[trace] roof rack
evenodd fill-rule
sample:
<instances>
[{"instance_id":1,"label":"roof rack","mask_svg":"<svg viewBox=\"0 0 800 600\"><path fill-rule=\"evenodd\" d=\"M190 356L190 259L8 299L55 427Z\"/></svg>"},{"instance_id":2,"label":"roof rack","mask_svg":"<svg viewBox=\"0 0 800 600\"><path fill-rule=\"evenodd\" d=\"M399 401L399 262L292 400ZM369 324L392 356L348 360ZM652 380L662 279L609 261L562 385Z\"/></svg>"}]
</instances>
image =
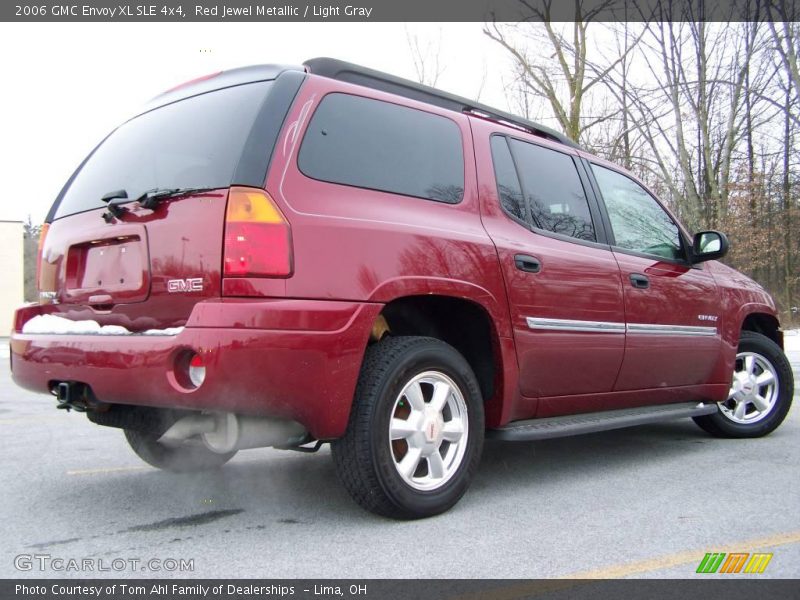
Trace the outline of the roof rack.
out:
<instances>
[{"instance_id":1,"label":"roof rack","mask_svg":"<svg viewBox=\"0 0 800 600\"><path fill-rule=\"evenodd\" d=\"M536 135L574 148L582 149L577 143L556 131L518 116L424 85L378 71L336 59L320 57L305 61L303 65L310 73L375 89L458 112L472 113L518 127Z\"/></svg>"}]
</instances>

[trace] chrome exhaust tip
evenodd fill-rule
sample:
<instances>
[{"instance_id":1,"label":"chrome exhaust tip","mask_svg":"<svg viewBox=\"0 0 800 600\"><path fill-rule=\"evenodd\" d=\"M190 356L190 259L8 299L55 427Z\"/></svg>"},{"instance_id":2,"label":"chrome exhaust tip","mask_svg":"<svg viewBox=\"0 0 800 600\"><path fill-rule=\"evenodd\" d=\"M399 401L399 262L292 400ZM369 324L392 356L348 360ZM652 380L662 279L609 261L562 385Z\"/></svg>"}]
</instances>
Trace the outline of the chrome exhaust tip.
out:
<instances>
[{"instance_id":1,"label":"chrome exhaust tip","mask_svg":"<svg viewBox=\"0 0 800 600\"><path fill-rule=\"evenodd\" d=\"M231 413L204 413L190 415L180 419L169 428L158 440L162 444L173 447L178 446L197 437L211 451L222 454L243 449L291 445L304 439L307 433L303 426L294 421L260 417L238 415Z\"/></svg>"}]
</instances>

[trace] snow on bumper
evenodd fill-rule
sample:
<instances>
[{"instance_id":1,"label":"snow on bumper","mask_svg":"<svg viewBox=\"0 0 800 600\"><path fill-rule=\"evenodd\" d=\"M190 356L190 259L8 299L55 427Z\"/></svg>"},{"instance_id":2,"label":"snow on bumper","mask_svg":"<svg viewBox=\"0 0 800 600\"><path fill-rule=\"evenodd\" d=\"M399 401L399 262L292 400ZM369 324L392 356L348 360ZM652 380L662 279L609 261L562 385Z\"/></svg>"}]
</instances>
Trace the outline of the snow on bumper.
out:
<instances>
[{"instance_id":1,"label":"snow on bumper","mask_svg":"<svg viewBox=\"0 0 800 600\"><path fill-rule=\"evenodd\" d=\"M177 335L183 331L184 327L176 327L161 329L149 329L139 333L135 333L122 326L116 325L108 325L102 326L95 320L72 320L52 314L43 314L35 316L23 324L22 334L97 335L161 335L172 336Z\"/></svg>"},{"instance_id":2,"label":"snow on bumper","mask_svg":"<svg viewBox=\"0 0 800 600\"><path fill-rule=\"evenodd\" d=\"M170 335L113 334L69 331L71 325L60 323L67 333L33 333L43 322L26 330L25 325L35 317L39 307L20 308L10 343L12 374L16 383L27 389L47 393L57 381L71 381L89 384L99 402L223 411L288 418L302 423L316 438L329 439L344 434L360 365L373 321L382 309L380 304L303 300L223 300L198 303L184 328ZM201 354L207 370L204 384L195 390L182 387L174 375L180 355L188 350ZM53 329L53 320L42 329Z\"/></svg>"}]
</instances>

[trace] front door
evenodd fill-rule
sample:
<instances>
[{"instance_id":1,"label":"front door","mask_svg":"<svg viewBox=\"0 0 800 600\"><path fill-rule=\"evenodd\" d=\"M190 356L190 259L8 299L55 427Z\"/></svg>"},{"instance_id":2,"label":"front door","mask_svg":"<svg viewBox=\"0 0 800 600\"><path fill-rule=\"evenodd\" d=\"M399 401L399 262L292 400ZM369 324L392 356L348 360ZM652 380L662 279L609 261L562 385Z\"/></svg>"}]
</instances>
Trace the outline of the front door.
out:
<instances>
[{"instance_id":1,"label":"front door","mask_svg":"<svg viewBox=\"0 0 800 600\"><path fill-rule=\"evenodd\" d=\"M618 391L671 388L670 397L676 401L683 399L673 388L708 383L719 354L721 321L720 297L714 280L703 264L691 265L686 260L686 245L675 222L669 214L644 187L624 174L593 163L591 168L601 193L611 226L614 254L619 264L624 289L627 336L624 361L615 387Z\"/></svg>"}]
</instances>

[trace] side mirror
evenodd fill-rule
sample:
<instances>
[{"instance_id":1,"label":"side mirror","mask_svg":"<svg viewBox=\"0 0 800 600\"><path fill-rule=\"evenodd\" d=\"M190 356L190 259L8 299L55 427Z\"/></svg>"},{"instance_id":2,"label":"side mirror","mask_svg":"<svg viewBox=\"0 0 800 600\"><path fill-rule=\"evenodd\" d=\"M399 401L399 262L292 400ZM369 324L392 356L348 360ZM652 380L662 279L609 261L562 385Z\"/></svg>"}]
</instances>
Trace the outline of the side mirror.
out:
<instances>
[{"instance_id":1,"label":"side mirror","mask_svg":"<svg viewBox=\"0 0 800 600\"><path fill-rule=\"evenodd\" d=\"M723 233L716 231L705 231L695 234L693 241L692 254L692 263L697 263L710 260L715 260L721 258L726 255L729 248L729 243L727 237Z\"/></svg>"}]
</instances>

